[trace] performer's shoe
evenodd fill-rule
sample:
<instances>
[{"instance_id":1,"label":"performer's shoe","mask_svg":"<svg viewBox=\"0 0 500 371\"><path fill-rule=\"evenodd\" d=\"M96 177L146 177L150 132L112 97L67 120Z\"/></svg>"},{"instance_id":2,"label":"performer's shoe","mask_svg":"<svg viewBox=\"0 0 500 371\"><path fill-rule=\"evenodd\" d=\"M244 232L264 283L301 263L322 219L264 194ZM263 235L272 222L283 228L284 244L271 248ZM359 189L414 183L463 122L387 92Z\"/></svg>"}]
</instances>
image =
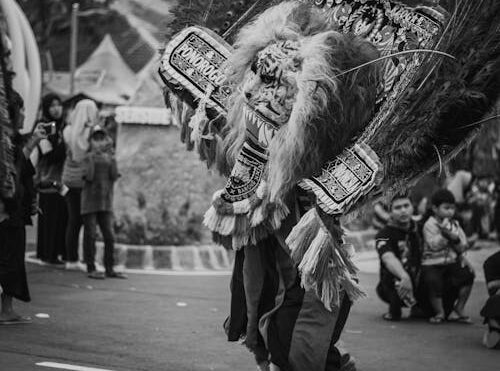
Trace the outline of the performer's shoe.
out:
<instances>
[{"instance_id":1,"label":"performer's shoe","mask_svg":"<svg viewBox=\"0 0 500 371\"><path fill-rule=\"evenodd\" d=\"M108 271L110 272L106 272L105 274L107 278L125 279L129 278L124 273L112 271Z\"/></svg>"},{"instance_id":2,"label":"performer's shoe","mask_svg":"<svg viewBox=\"0 0 500 371\"><path fill-rule=\"evenodd\" d=\"M401 320L401 317L394 316L390 313L385 313L382 317L383 319L387 321L391 321L396 322Z\"/></svg>"},{"instance_id":3,"label":"performer's shoe","mask_svg":"<svg viewBox=\"0 0 500 371\"><path fill-rule=\"evenodd\" d=\"M98 279L100 280L105 278L104 273L96 270L88 273L87 277L93 279Z\"/></svg>"},{"instance_id":4,"label":"performer's shoe","mask_svg":"<svg viewBox=\"0 0 500 371\"><path fill-rule=\"evenodd\" d=\"M347 353L346 353L341 356L341 364L340 371L357 371L354 359Z\"/></svg>"}]
</instances>

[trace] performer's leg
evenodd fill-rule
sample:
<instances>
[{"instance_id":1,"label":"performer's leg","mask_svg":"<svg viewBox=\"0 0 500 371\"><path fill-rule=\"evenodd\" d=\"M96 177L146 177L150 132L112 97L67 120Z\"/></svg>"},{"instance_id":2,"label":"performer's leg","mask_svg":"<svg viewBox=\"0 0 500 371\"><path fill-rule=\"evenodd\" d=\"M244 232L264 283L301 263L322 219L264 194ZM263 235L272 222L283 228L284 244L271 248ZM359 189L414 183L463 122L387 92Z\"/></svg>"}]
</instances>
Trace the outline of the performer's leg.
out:
<instances>
[{"instance_id":1,"label":"performer's leg","mask_svg":"<svg viewBox=\"0 0 500 371\"><path fill-rule=\"evenodd\" d=\"M264 271L261 259L260 246L249 246L244 248L245 257L243 265L243 275L247 312L247 316L246 345L256 356L256 360L258 364L267 360L267 351L261 346L259 346L259 331L258 327L259 317L259 308L264 282Z\"/></svg>"},{"instance_id":2,"label":"performer's leg","mask_svg":"<svg viewBox=\"0 0 500 371\"><path fill-rule=\"evenodd\" d=\"M330 344L330 348L329 348L326 362L325 371L335 371L339 370L346 371L355 371L355 365L353 359L347 354L341 354L336 345L345 326L350 310L352 303L347 295L344 294L339 308L339 312Z\"/></svg>"},{"instance_id":3,"label":"performer's leg","mask_svg":"<svg viewBox=\"0 0 500 371\"><path fill-rule=\"evenodd\" d=\"M243 273L244 249L236 251L233 267L233 271L230 285L231 295L230 315L224 323L224 327L229 341L238 341L246 332L247 317L246 316L246 303L243 280Z\"/></svg>"}]
</instances>

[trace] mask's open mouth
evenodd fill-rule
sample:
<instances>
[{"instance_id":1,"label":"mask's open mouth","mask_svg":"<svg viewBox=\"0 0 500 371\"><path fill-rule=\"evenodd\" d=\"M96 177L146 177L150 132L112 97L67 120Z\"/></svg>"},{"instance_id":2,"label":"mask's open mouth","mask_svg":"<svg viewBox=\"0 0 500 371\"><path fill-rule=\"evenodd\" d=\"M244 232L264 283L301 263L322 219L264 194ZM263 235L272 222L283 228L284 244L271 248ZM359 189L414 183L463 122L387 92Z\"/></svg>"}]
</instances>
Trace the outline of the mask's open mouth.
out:
<instances>
[{"instance_id":1,"label":"mask's open mouth","mask_svg":"<svg viewBox=\"0 0 500 371\"><path fill-rule=\"evenodd\" d=\"M259 111L253 106L246 101L244 108L244 113L247 123L251 123L259 127L262 125L269 125L276 130L279 130L279 125L273 120L269 118Z\"/></svg>"},{"instance_id":2,"label":"mask's open mouth","mask_svg":"<svg viewBox=\"0 0 500 371\"><path fill-rule=\"evenodd\" d=\"M277 124L263 115L253 107L247 103L243 107L243 112L246 123L247 133L252 136L254 140L261 144L263 147L267 148L279 128Z\"/></svg>"}]
</instances>

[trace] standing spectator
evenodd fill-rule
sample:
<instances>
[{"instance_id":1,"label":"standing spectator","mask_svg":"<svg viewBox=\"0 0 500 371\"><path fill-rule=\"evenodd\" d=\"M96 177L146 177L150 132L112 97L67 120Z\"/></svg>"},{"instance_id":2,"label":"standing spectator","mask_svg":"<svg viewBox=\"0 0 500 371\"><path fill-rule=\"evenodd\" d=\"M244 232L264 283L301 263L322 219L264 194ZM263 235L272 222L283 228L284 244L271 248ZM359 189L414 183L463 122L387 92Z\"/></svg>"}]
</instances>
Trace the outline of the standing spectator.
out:
<instances>
[{"instance_id":1,"label":"standing spectator","mask_svg":"<svg viewBox=\"0 0 500 371\"><path fill-rule=\"evenodd\" d=\"M432 323L441 323L446 317L451 321L470 323L470 318L464 314L464 309L471 292L474 276L473 272L462 255L468 246L467 238L459 223L454 219L455 209L455 200L453 194L448 190L442 189L435 192L431 199L433 215L425 222L423 229L424 247L422 261L422 275L428 289L430 301L435 315L428 320ZM443 299L444 291L448 284L459 290L458 297L451 313L445 313Z\"/></svg>"},{"instance_id":2,"label":"standing spectator","mask_svg":"<svg viewBox=\"0 0 500 371\"><path fill-rule=\"evenodd\" d=\"M97 126L93 131L90 137L90 150L85 161L85 181L82 193L81 212L83 216L85 232L84 236L84 253L89 278L100 279L104 278L101 272L96 271L95 260L95 247L97 228L97 223L104 239L104 258L105 276L111 278L126 278L124 274L114 271L114 243L113 220L113 188L118 175L116 160L114 156L113 140L104 130Z\"/></svg>"},{"instance_id":3,"label":"standing spectator","mask_svg":"<svg viewBox=\"0 0 500 371\"><path fill-rule=\"evenodd\" d=\"M62 101L56 94L47 94L42 101L42 110L43 116L41 121L47 129L48 137L40 141L36 149L38 160L36 168L35 185L39 193L39 204L40 212L38 217L37 256L40 260L52 264L62 264L58 256L66 257L65 238L67 219L67 209L63 194L63 188L61 180L63 166L66 155L66 150L63 139L62 133L64 126Z\"/></svg>"},{"instance_id":4,"label":"standing spectator","mask_svg":"<svg viewBox=\"0 0 500 371\"><path fill-rule=\"evenodd\" d=\"M68 191L66 195L66 200L68 215L68 220L65 239L66 245L66 269L73 269L78 267L78 251L79 235L82 224L82 220L80 207L81 203L81 195L83 184L83 176L85 171L84 164L84 160L89 147L89 137L92 129L98 122L98 108L94 101L85 99L78 102L70 116L68 124L64 130L63 135L67 150L67 154L63 168L62 181L64 185L68 187Z\"/></svg>"},{"instance_id":5,"label":"standing spectator","mask_svg":"<svg viewBox=\"0 0 500 371\"><path fill-rule=\"evenodd\" d=\"M491 231L491 227L493 216L493 192L490 186L493 184L489 175L478 175L475 181L469 196L468 198L468 202L471 206L473 211L472 221L475 231L481 239L488 239Z\"/></svg>"},{"instance_id":6,"label":"standing spectator","mask_svg":"<svg viewBox=\"0 0 500 371\"><path fill-rule=\"evenodd\" d=\"M389 312L382 317L387 320L396 321L401 319L402 307L414 305L414 288L416 287L421 255L420 251L421 245L419 234L416 225L412 220L413 208L410 198L407 193L401 193L394 196L390 204L390 218L388 224L376 235L376 248L380 258L380 281L376 289L379 297L389 305Z\"/></svg>"},{"instance_id":7,"label":"standing spectator","mask_svg":"<svg viewBox=\"0 0 500 371\"><path fill-rule=\"evenodd\" d=\"M473 179L472 173L466 170L458 168L454 169L458 166L450 163L450 169L451 173L446 182L446 188L451 192L454 197L456 205L460 206L462 204L466 201L466 196L472 185Z\"/></svg>"},{"instance_id":8,"label":"standing spectator","mask_svg":"<svg viewBox=\"0 0 500 371\"><path fill-rule=\"evenodd\" d=\"M24 116L24 107L23 100L17 92L13 92L9 108L10 116L14 120L16 132L12 141L16 174L15 193L13 197L8 199L0 198L0 286L2 290L1 299L0 326L18 323L26 323L32 320L28 317L24 317L16 313L13 308L13 298L29 303L30 297L25 267L25 258L26 238L25 225L31 224L31 218L36 211L35 204L36 194L33 183L33 177L35 171L29 158L33 149L40 141L46 137L44 130L38 124L29 141L25 144L24 139L18 131L23 128Z\"/></svg>"},{"instance_id":9,"label":"standing spectator","mask_svg":"<svg viewBox=\"0 0 500 371\"><path fill-rule=\"evenodd\" d=\"M489 297L485 305L481 311L481 316L483 316L488 327L483 338L483 342L486 347L500 349L500 251L499 251L488 258L483 265Z\"/></svg>"}]
</instances>

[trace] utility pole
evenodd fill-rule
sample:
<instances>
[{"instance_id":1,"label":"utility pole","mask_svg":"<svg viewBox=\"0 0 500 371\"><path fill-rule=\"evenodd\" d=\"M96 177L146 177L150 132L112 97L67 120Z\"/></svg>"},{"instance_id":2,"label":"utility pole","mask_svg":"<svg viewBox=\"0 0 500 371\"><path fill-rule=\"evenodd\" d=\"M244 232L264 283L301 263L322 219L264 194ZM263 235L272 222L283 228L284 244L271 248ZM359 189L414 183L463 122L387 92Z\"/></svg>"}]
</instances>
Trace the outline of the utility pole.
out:
<instances>
[{"instance_id":1,"label":"utility pole","mask_svg":"<svg viewBox=\"0 0 500 371\"><path fill-rule=\"evenodd\" d=\"M70 95L73 96L75 89L75 75L77 60L78 36L78 23L79 3L73 3L72 7L71 22L71 29L70 52Z\"/></svg>"}]
</instances>

